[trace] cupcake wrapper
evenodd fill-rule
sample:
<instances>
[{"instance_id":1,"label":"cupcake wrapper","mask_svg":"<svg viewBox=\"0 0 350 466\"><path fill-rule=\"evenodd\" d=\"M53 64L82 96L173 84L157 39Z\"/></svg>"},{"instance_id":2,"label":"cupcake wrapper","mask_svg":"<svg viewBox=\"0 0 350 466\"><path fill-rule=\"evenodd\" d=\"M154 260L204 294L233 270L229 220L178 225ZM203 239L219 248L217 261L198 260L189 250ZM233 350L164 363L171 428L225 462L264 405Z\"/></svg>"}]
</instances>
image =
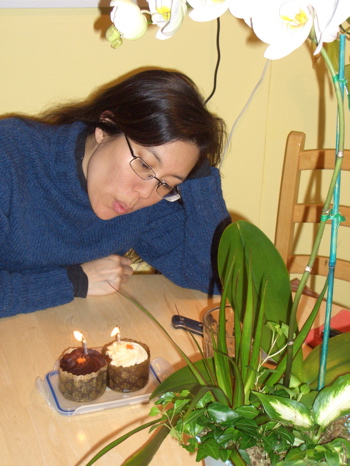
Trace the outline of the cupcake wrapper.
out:
<instances>
[{"instance_id":1,"label":"cupcake wrapper","mask_svg":"<svg viewBox=\"0 0 350 466\"><path fill-rule=\"evenodd\" d=\"M143 347L147 351L148 357L146 360L141 363L128 367L116 366L110 363L110 359L107 355L106 359L108 364L107 374L108 372L107 381L107 386L114 391L123 392L132 392L137 391L143 388L147 385L149 379L150 361L150 351L147 345L137 341L124 338L123 341L128 341L137 343ZM105 350L110 345L106 345Z\"/></svg>"},{"instance_id":2,"label":"cupcake wrapper","mask_svg":"<svg viewBox=\"0 0 350 466\"><path fill-rule=\"evenodd\" d=\"M59 389L64 397L73 401L92 401L102 396L106 389L107 377L107 366L103 366L99 371L84 375L74 375L59 368Z\"/></svg>"}]
</instances>

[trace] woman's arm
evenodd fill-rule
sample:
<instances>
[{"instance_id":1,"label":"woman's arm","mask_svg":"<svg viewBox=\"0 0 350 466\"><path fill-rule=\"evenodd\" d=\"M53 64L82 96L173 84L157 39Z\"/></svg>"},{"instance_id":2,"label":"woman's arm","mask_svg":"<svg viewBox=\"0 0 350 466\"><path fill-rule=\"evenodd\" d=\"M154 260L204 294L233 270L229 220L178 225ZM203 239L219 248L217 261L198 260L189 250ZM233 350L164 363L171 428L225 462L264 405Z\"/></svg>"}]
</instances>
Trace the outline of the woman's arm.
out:
<instances>
[{"instance_id":1,"label":"woman's arm","mask_svg":"<svg viewBox=\"0 0 350 466\"><path fill-rule=\"evenodd\" d=\"M73 286L69 279L65 268L46 269L39 271L25 271L20 273L14 272L11 273L3 270L0 271L0 317L6 317L15 315L19 313L27 313L67 303L73 299Z\"/></svg>"},{"instance_id":2,"label":"woman's arm","mask_svg":"<svg viewBox=\"0 0 350 466\"><path fill-rule=\"evenodd\" d=\"M220 286L217 271L217 250L220 237L224 229L231 221L222 195L220 175L216 168L210 168L210 175L188 180L181 184L182 203L167 204L165 200L155 206L153 214L156 218L149 224L147 230L135 248L140 257L158 270L178 285L201 290L210 294L220 292Z\"/></svg>"}]
</instances>

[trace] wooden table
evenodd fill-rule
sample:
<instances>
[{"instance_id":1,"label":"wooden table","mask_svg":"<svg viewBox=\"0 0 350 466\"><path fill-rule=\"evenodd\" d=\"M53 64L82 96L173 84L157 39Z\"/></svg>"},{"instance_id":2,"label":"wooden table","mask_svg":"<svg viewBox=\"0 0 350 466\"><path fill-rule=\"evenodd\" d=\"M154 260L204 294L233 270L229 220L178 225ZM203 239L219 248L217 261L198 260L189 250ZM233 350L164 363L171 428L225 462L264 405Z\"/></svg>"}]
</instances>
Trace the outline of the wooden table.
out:
<instances>
[{"instance_id":1,"label":"wooden table","mask_svg":"<svg viewBox=\"0 0 350 466\"><path fill-rule=\"evenodd\" d=\"M117 437L150 419L148 415L151 404L125 406L98 412L73 416L64 416L51 409L35 387L36 377L44 378L45 374L52 370L54 363L66 348L78 345L73 336L74 329L83 332L89 347L99 347L111 340L110 331L118 324L124 337L132 337L148 344L151 350L151 358L163 357L176 368L185 365L179 354L156 324L119 293L105 297L92 297L85 299L77 299L66 305L29 314L21 314L14 317L0 319L0 364L1 369L0 390L0 459L1 466L77 466L84 465L104 446ZM199 320L205 311L219 303L219 296L210 299L203 293L178 287L161 275L134 275L124 288L124 292L139 302L157 318L186 353L194 360L198 358L198 352L187 331L172 329L171 318L177 311L182 315ZM198 463L184 449L180 448L175 440L169 437L161 447L151 465L185 466ZM128 456L149 437L147 432L142 432L119 446L100 459L97 465L120 466ZM302 320L312 307L314 299L303 297L299 319ZM338 312L339 306L333 311Z\"/></svg>"},{"instance_id":2,"label":"wooden table","mask_svg":"<svg viewBox=\"0 0 350 466\"><path fill-rule=\"evenodd\" d=\"M1 466L76 466L86 464L101 448L120 435L151 419L148 414L152 404L126 406L82 415L64 416L51 409L35 387L37 377L43 378L53 367L54 363L66 348L80 344L73 338L73 330L84 332L88 347L98 347L112 340L110 334L115 325L119 325L123 336L146 342L151 349L151 359L163 357L176 368L185 365L178 352L156 324L119 293L105 297L90 297L86 299L76 299L67 305L27 314L20 314L14 317L0 319L0 364L1 370L0 389L0 462ZM198 320L205 310L220 302L218 295L211 300L203 293L178 287L161 275L133 275L123 290L150 311L168 331L188 356L198 357L198 352L187 331L174 329L171 325L171 317L176 313ZM196 463L195 458L179 446L175 440L169 437L164 442L151 465L185 466ZM100 466L112 464L118 466L149 437L146 431L125 442L95 463Z\"/></svg>"}]
</instances>

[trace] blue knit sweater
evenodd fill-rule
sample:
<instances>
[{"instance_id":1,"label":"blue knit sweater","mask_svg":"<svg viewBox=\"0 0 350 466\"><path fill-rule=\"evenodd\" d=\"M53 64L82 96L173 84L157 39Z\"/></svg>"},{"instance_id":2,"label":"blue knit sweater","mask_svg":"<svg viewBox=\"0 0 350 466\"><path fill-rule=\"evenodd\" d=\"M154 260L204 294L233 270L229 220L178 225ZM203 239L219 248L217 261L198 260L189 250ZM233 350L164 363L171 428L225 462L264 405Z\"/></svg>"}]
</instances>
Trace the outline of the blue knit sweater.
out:
<instances>
[{"instance_id":1,"label":"blue knit sweater","mask_svg":"<svg viewBox=\"0 0 350 466\"><path fill-rule=\"evenodd\" d=\"M82 187L78 177L74 153L78 136L85 127L79 123L62 126L49 126L19 119L12 118L0 121L0 317L47 308L66 303L73 299L73 286L67 275L66 266L83 263L115 253L123 256L131 247L147 262L180 286L216 293L219 285L215 274L217 234L221 229L220 225L227 224L229 216L222 196L219 171L212 167L210 176L186 181L180 185L184 204L162 201L152 206L107 221L99 219L91 209L87 193Z\"/></svg>"}]
</instances>

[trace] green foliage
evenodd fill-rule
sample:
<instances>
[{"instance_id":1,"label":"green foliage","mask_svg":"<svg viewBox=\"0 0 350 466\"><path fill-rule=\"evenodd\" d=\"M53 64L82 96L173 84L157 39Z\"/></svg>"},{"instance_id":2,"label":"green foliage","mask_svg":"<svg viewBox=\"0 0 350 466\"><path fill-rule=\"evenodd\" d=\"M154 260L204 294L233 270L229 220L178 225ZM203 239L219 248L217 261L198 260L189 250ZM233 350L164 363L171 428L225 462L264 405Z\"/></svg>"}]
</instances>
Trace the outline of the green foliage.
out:
<instances>
[{"instance_id":1,"label":"green foliage","mask_svg":"<svg viewBox=\"0 0 350 466\"><path fill-rule=\"evenodd\" d=\"M283 322L287 323L292 304L291 292L289 275L285 265L277 250L267 236L255 226L245 221L238 221L227 227L221 238L218 253L218 266L221 279L225 290L227 287L227 298L242 323L249 303L252 308L251 313L252 327L256 328L260 307L264 295L265 316L267 321ZM261 341L261 346L266 353L270 349L271 333L267 328L263 333ZM287 339L282 335L276 343L277 348L283 347ZM232 279L228 281L229 269L233 266ZM249 285L253 288L248 292ZM265 296L263 290L266 288Z\"/></svg>"},{"instance_id":2,"label":"green foliage","mask_svg":"<svg viewBox=\"0 0 350 466\"><path fill-rule=\"evenodd\" d=\"M207 456L237 465L249 464L249 448L261 447L269 456L272 464L339 464L340 459L349 458L349 443L343 438L319 445L323 430L337 417L350 413L350 375L338 376L350 370L350 355L347 351L350 333L330 339L326 382L333 383L319 392L313 390L317 378L320 355L320 348L315 348L304 362L300 349L317 314L323 295L319 299L302 330L295 327L290 333L289 324L292 301L289 276L282 260L273 244L258 228L242 220L227 227L220 241L218 257L219 272L223 287L219 321L219 333L213 340L214 354L213 358L204 358L194 363L178 348L188 364L170 376L157 387L151 396L155 404L149 415L158 418L116 440L102 450L89 464L93 464L100 456L143 428L149 428L153 435L149 442L124 464L131 466L149 464L163 440L170 434L188 451L196 454L196 460L200 461ZM228 356L226 344L225 311L227 300L235 310L235 357ZM283 384L286 368L288 336L293 335L292 371L289 384ZM139 304L131 301L154 320L153 316ZM270 361L270 368L264 365Z\"/></svg>"}]
</instances>

